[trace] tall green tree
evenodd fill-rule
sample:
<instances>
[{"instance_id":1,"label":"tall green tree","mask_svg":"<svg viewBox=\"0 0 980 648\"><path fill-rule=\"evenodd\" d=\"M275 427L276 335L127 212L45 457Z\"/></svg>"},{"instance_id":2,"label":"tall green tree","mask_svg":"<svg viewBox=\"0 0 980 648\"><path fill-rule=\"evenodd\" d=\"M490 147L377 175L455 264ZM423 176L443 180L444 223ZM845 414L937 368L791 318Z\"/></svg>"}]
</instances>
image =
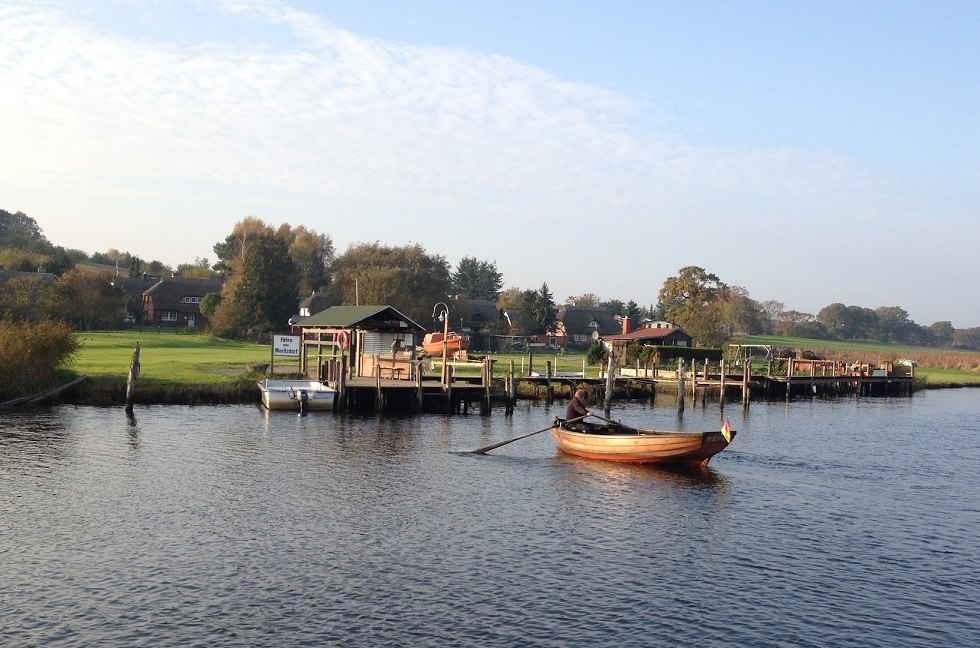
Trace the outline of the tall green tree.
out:
<instances>
[{"instance_id":1,"label":"tall green tree","mask_svg":"<svg viewBox=\"0 0 980 648\"><path fill-rule=\"evenodd\" d=\"M502 274L498 271L495 263L477 260L473 257L463 257L450 277L451 289L452 294L461 296L462 298L492 301L497 301L503 286Z\"/></svg>"},{"instance_id":2,"label":"tall green tree","mask_svg":"<svg viewBox=\"0 0 980 648\"><path fill-rule=\"evenodd\" d=\"M249 329L261 331L278 331L287 329L289 318L296 312L297 304L296 286L298 273L284 241L270 232L254 235L241 258L241 270L236 273L236 280L227 298L222 299L215 309L212 327L219 335L239 334Z\"/></svg>"},{"instance_id":3,"label":"tall green tree","mask_svg":"<svg viewBox=\"0 0 980 648\"><path fill-rule=\"evenodd\" d=\"M707 345L719 345L727 338L723 322L721 309L723 301L728 295L729 289L716 275L696 266L688 266L680 269L679 275L666 279L660 291L658 310L662 310L668 320L680 326L693 337L696 343Z\"/></svg>"},{"instance_id":4,"label":"tall green tree","mask_svg":"<svg viewBox=\"0 0 980 648\"><path fill-rule=\"evenodd\" d=\"M544 283L539 290L524 290L519 319L519 328L524 335L536 335L549 333L554 330L557 319L557 309L548 285Z\"/></svg>"},{"instance_id":5,"label":"tall green tree","mask_svg":"<svg viewBox=\"0 0 980 648\"><path fill-rule=\"evenodd\" d=\"M336 259L332 266L329 292L334 304L391 305L422 325L431 320L433 306L448 299L450 283L450 266L443 256L427 254L422 246L415 244L398 247L388 246L376 242L355 244Z\"/></svg>"}]
</instances>

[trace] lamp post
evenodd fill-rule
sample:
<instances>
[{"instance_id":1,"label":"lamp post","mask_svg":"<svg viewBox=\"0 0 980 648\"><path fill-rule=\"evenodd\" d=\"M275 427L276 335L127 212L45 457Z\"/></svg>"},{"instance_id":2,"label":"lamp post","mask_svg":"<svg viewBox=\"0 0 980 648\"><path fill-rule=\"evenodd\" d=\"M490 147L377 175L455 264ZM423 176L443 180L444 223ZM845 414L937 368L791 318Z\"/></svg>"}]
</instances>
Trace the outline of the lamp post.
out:
<instances>
[{"instance_id":1,"label":"lamp post","mask_svg":"<svg viewBox=\"0 0 980 648\"><path fill-rule=\"evenodd\" d=\"M436 318L443 323L444 327L442 342L442 358L441 381L444 386L448 385L448 367L447 363L448 347L448 339L449 307L443 302L439 302L434 305L433 312L433 318ZM438 318L435 313L439 310Z\"/></svg>"}]
</instances>

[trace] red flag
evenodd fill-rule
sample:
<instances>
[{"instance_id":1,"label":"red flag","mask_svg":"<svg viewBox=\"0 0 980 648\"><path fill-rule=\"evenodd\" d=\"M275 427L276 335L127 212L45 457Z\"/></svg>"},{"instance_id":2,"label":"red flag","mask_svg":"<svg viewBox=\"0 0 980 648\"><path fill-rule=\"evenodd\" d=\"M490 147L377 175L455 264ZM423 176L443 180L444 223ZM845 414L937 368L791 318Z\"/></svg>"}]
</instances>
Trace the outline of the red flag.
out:
<instances>
[{"instance_id":1,"label":"red flag","mask_svg":"<svg viewBox=\"0 0 980 648\"><path fill-rule=\"evenodd\" d=\"M732 436L731 428L728 420L726 419L721 429L721 432L727 442L730 443Z\"/></svg>"}]
</instances>

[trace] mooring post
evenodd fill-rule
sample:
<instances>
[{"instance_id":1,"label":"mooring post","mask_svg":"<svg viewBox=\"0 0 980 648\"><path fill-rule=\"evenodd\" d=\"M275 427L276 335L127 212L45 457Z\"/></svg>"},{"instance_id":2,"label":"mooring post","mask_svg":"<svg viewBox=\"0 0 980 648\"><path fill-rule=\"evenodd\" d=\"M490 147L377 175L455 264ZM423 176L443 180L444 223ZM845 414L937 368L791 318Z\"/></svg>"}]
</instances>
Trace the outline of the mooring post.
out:
<instances>
[{"instance_id":1,"label":"mooring post","mask_svg":"<svg viewBox=\"0 0 980 648\"><path fill-rule=\"evenodd\" d=\"M750 397L751 362L747 359L743 366L742 395L742 402L743 408L749 407Z\"/></svg>"},{"instance_id":2,"label":"mooring post","mask_svg":"<svg viewBox=\"0 0 980 648\"><path fill-rule=\"evenodd\" d=\"M507 391L507 404L505 410L505 414L513 414L515 405L516 395L515 361L511 360L509 369Z\"/></svg>"},{"instance_id":3,"label":"mooring post","mask_svg":"<svg viewBox=\"0 0 980 648\"><path fill-rule=\"evenodd\" d=\"M611 409L611 402L613 395L615 382L614 381L614 363L612 354L610 350L608 357L606 383L606 391L604 405L604 412L608 415Z\"/></svg>"},{"instance_id":4,"label":"mooring post","mask_svg":"<svg viewBox=\"0 0 980 648\"><path fill-rule=\"evenodd\" d=\"M140 353L140 345L137 341L127 376L127 382L125 406L125 411L127 415L133 415L133 403L135 396L136 385L140 370L140 363L139 359Z\"/></svg>"},{"instance_id":5,"label":"mooring post","mask_svg":"<svg viewBox=\"0 0 980 648\"><path fill-rule=\"evenodd\" d=\"M720 362L720 373L719 396L719 401L722 408L724 407L725 398L726 382L726 364L723 357Z\"/></svg>"},{"instance_id":6,"label":"mooring post","mask_svg":"<svg viewBox=\"0 0 980 648\"><path fill-rule=\"evenodd\" d=\"M546 363L546 403L549 407L552 404L554 395L552 381L553 370L552 361L548 360Z\"/></svg>"},{"instance_id":7,"label":"mooring post","mask_svg":"<svg viewBox=\"0 0 980 648\"><path fill-rule=\"evenodd\" d=\"M684 411L685 388L684 381L684 364L683 359L678 359L677 372L677 381L678 389L677 408L679 414Z\"/></svg>"},{"instance_id":8,"label":"mooring post","mask_svg":"<svg viewBox=\"0 0 980 648\"><path fill-rule=\"evenodd\" d=\"M335 408L342 412L347 410L347 398L348 396L346 387L347 373L347 363L348 357L344 354L340 359L340 368L338 386L338 393L335 402Z\"/></svg>"}]
</instances>

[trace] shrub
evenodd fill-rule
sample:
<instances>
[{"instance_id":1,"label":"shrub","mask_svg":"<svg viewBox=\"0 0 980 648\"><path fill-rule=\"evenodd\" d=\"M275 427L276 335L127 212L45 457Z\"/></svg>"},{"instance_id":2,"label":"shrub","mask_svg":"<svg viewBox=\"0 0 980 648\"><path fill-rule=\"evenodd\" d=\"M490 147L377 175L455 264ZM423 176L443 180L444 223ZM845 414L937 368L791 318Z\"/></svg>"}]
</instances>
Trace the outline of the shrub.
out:
<instances>
[{"instance_id":1,"label":"shrub","mask_svg":"<svg viewBox=\"0 0 980 648\"><path fill-rule=\"evenodd\" d=\"M14 322L7 319L0 319L0 402L34 393L51 385L57 368L70 361L79 348L79 342L69 327L65 324L49 320L42 320L34 324Z\"/></svg>"}]
</instances>

